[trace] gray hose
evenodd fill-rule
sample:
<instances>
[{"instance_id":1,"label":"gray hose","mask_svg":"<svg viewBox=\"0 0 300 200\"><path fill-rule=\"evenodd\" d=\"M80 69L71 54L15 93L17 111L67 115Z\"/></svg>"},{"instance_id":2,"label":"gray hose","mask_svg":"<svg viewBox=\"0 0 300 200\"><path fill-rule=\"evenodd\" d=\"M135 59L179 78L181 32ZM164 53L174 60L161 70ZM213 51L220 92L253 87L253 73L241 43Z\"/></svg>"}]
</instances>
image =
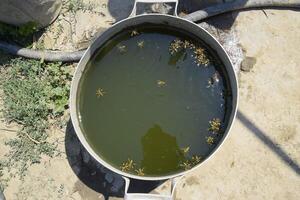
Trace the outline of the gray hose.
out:
<instances>
[{"instance_id":1,"label":"gray hose","mask_svg":"<svg viewBox=\"0 0 300 200\"><path fill-rule=\"evenodd\" d=\"M45 51L29 49L20 47L20 46L10 44L6 42L0 41L0 50L4 50L3 51L11 54L28 58L37 59L42 59L46 61L52 61L71 62L76 61L80 60L80 59L85 51L84 50L80 51L70 52L50 51Z\"/></svg>"},{"instance_id":2,"label":"gray hose","mask_svg":"<svg viewBox=\"0 0 300 200\"><path fill-rule=\"evenodd\" d=\"M263 0L265 1L259 0L238 0L236 1L214 5L189 14L183 17L194 22L198 21L227 12L240 10L252 8L273 7L296 8L300 8L300 0ZM7 42L0 41L0 49L6 52L11 54L28 58L39 59L43 59L46 61L53 61L72 62L80 60L84 52L84 51L69 52L51 51L47 51L35 50L19 47L19 46L6 43Z\"/></svg>"}]
</instances>

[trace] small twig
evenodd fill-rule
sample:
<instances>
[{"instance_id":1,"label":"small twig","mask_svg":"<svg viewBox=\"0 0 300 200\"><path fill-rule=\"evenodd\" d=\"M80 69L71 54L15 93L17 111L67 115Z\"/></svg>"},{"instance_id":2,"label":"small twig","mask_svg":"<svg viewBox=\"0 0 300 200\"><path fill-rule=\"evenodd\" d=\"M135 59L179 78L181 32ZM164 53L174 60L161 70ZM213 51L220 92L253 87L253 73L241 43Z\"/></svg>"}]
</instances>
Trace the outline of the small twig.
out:
<instances>
[{"instance_id":1,"label":"small twig","mask_svg":"<svg viewBox=\"0 0 300 200\"><path fill-rule=\"evenodd\" d=\"M22 134L26 135L27 138L36 144L40 144L46 142L46 140L40 141L38 141L32 138L28 133L16 130L1 128L0 129L0 130L12 132L18 133L22 133Z\"/></svg>"},{"instance_id":2,"label":"small twig","mask_svg":"<svg viewBox=\"0 0 300 200\"><path fill-rule=\"evenodd\" d=\"M46 140L40 141L38 141L34 139L31 137L30 136L30 135L25 132L20 131L20 133L25 134L29 140L30 140L36 144L40 144L46 142Z\"/></svg>"},{"instance_id":3,"label":"small twig","mask_svg":"<svg viewBox=\"0 0 300 200\"><path fill-rule=\"evenodd\" d=\"M266 17L267 19L268 17L268 16L264 9L262 9L262 11Z\"/></svg>"},{"instance_id":4,"label":"small twig","mask_svg":"<svg viewBox=\"0 0 300 200\"><path fill-rule=\"evenodd\" d=\"M61 19L65 21L71 26L72 26L71 22L68 20L64 18Z\"/></svg>"},{"instance_id":5,"label":"small twig","mask_svg":"<svg viewBox=\"0 0 300 200\"><path fill-rule=\"evenodd\" d=\"M25 125L25 123L15 118L12 118L11 121L14 121L22 125Z\"/></svg>"},{"instance_id":6,"label":"small twig","mask_svg":"<svg viewBox=\"0 0 300 200\"><path fill-rule=\"evenodd\" d=\"M0 128L0 130L4 131L13 132L18 132L18 130L13 130L4 128Z\"/></svg>"},{"instance_id":7,"label":"small twig","mask_svg":"<svg viewBox=\"0 0 300 200\"><path fill-rule=\"evenodd\" d=\"M109 25L113 25L115 22L112 20L106 20L105 22L109 24Z\"/></svg>"}]
</instances>

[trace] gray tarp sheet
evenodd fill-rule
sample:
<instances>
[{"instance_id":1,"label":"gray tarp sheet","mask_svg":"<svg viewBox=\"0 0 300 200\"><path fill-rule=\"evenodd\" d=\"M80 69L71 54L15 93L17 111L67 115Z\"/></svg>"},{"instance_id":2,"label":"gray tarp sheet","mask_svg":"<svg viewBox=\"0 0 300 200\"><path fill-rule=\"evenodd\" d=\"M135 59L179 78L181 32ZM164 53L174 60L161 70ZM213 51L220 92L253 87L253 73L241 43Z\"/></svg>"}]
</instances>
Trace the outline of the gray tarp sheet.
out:
<instances>
[{"instance_id":1,"label":"gray tarp sheet","mask_svg":"<svg viewBox=\"0 0 300 200\"><path fill-rule=\"evenodd\" d=\"M36 22L39 27L44 27L50 24L58 15L60 11L62 4L61 0L0 0L0 21L10 24L16 25L20 25L25 24L29 22Z\"/></svg>"}]
</instances>

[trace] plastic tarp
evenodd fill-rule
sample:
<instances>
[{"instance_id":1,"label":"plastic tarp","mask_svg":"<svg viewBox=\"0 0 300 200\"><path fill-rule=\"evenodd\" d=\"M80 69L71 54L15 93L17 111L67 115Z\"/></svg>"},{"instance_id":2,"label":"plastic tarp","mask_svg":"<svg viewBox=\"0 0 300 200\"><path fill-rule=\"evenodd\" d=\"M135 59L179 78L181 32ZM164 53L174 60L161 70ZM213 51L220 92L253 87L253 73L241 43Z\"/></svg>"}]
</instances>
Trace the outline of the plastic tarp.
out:
<instances>
[{"instance_id":1,"label":"plastic tarp","mask_svg":"<svg viewBox=\"0 0 300 200\"><path fill-rule=\"evenodd\" d=\"M61 0L0 0L0 21L8 24L19 25L25 24L29 22L35 22L40 27L44 27L50 24L58 15L61 9L62 4Z\"/></svg>"}]
</instances>

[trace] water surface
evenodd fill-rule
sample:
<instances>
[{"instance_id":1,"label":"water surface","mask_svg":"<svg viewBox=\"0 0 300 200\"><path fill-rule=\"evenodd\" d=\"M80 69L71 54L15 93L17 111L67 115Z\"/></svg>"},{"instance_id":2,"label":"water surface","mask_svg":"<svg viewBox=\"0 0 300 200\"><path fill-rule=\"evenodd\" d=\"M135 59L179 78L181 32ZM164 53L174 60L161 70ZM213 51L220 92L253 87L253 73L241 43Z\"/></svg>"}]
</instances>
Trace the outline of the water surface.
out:
<instances>
[{"instance_id":1,"label":"water surface","mask_svg":"<svg viewBox=\"0 0 300 200\"><path fill-rule=\"evenodd\" d=\"M208 51L209 57L214 60L206 66L202 65L197 66L192 50L183 50L173 54L169 53L170 44L176 39L194 41L191 37L166 28L162 29L152 28L137 28L137 34L131 30L124 31L97 51L89 63L80 82L78 97L78 113L84 135L95 152L102 158L113 166L119 168L127 159L132 159L135 164L134 169L143 169L144 174L148 176L166 175L184 170L182 163L193 155L197 155L204 158L214 149L218 142L222 138L222 134L214 134L208 131L209 121L215 118L221 119L223 126L226 126L226 113L230 111L226 105L230 100L230 95L225 95L228 87L223 79L222 67L213 53ZM207 143L207 137L213 136L215 143L211 145ZM216 73L218 77L212 85L208 83ZM182 153L182 148L189 149L186 153ZM136 173L132 169L129 173Z\"/></svg>"}]
</instances>

